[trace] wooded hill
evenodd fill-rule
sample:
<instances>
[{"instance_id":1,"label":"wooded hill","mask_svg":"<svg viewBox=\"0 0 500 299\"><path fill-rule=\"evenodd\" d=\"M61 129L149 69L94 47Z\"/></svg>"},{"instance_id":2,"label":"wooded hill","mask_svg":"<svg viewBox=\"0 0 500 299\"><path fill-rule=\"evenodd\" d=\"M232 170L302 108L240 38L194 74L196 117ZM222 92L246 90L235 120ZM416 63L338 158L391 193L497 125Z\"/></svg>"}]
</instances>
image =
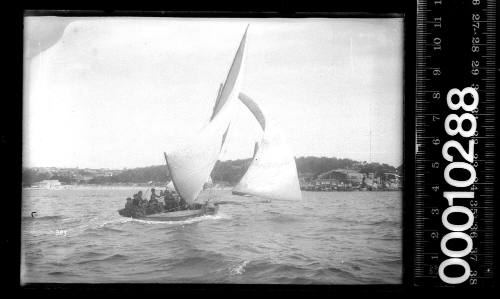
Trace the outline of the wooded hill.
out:
<instances>
[{"instance_id":1,"label":"wooded hill","mask_svg":"<svg viewBox=\"0 0 500 299\"><path fill-rule=\"evenodd\" d=\"M49 179L58 180L64 184L73 184L77 183L96 184L133 183L164 182L170 180L168 171L166 165L153 166L127 169L111 176L95 176L90 179L84 180L80 180L82 170L75 170L75 173L66 171L63 172L53 171L49 173L26 168L22 173L23 185L30 185L36 182ZM355 170L362 173L374 173L376 177L381 177L385 173L396 173L402 176L401 165L397 168L387 164L361 162L348 159L343 159L323 157L298 157L296 161L299 176L315 178L320 174L333 169L348 169ZM233 185L239 181L246 171L252 159L241 159L239 160L218 161L215 166L211 174L212 180L215 182L225 181Z\"/></svg>"}]
</instances>

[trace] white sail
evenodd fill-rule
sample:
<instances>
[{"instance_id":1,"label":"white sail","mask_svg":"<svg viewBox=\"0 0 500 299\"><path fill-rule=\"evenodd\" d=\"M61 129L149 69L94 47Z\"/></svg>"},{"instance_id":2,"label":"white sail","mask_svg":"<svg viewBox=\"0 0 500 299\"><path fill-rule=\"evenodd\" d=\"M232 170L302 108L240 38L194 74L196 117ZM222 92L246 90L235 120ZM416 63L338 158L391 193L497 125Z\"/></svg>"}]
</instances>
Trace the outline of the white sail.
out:
<instances>
[{"instance_id":1,"label":"white sail","mask_svg":"<svg viewBox=\"0 0 500 299\"><path fill-rule=\"evenodd\" d=\"M218 94L211 118L210 122L203 128L198 136L189 145L182 149L171 152L167 155L167 165L174 185L177 191L186 202L191 203L195 202L204 185L208 180L217 160L220 154L233 112L234 100L239 94L239 89L242 79L241 71L244 66L244 52L246 37L246 31L245 31L225 81Z\"/></svg>"},{"instance_id":2,"label":"white sail","mask_svg":"<svg viewBox=\"0 0 500 299\"><path fill-rule=\"evenodd\" d=\"M221 93L224 85L222 84L221 83L217 94L217 95L215 103L212 114L210 118L210 120L212 120L216 114L216 111L219 105Z\"/></svg>"},{"instance_id":3,"label":"white sail","mask_svg":"<svg viewBox=\"0 0 500 299\"><path fill-rule=\"evenodd\" d=\"M262 139L258 146L251 163L247 171L233 190L237 194L248 194L271 199L301 200L301 193L298 178L297 170L293 154L280 133L275 127L271 128L266 124L266 120L261 110L254 101L244 94L240 93L239 98L253 114L264 131Z\"/></svg>"}]
</instances>

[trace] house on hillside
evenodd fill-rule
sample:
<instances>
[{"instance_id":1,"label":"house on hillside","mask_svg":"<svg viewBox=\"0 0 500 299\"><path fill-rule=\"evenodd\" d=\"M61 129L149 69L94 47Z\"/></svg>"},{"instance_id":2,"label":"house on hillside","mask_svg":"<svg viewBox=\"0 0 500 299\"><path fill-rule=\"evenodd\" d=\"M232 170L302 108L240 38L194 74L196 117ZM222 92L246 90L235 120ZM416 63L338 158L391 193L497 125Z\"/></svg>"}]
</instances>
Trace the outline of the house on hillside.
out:
<instances>
[{"instance_id":1,"label":"house on hillside","mask_svg":"<svg viewBox=\"0 0 500 299\"><path fill-rule=\"evenodd\" d=\"M319 191L350 190L356 189L360 186L363 181L363 174L360 173L354 170L346 169L334 169L317 175L315 179L303 177L304 178L299 177L299 180L302 190Z\"/></svg>"},{"instance_id":2,"label":"house on hillside","mask_svg":"<svg viewBox=\"0 0 500 299\"><path fill-rule=\"evenodd\" d=\"M318 179L324 180L328 180L337 181L337 184L342 184L343 185L348 184L354 186L360 185L363 180L363 174L357 171L349 169L334 169L327 172L318 175Z\"/></svg>"},{"instance_id":3,"label":"house on hillside","mask_svg":"<svg viewBox=\"0 0 500 299\"><path fill-rule=\"evenodd\" d=\"M384 173L384 188L388 190L401 190L402 186L402 183L401 176L395 173Z\"/></svg>"}]
</instances>

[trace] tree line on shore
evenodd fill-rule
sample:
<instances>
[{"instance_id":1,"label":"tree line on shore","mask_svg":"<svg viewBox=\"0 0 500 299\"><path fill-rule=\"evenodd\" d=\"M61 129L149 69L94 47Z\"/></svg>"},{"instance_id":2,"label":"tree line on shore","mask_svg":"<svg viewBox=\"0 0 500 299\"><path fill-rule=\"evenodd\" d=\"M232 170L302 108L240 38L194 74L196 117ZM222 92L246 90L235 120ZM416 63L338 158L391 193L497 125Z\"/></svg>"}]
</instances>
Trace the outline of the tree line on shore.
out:
<instances>
[{"instance_id":1,"label":"tree line on shore","mask_svg":"<svg viewBox=\"0 0 500 299\"><path fill-rule=\"evenodd\" d=\"M93 176L84 170L67 171L62 172L56 171L48 172L27 168L23 169L22 176L23 185L28 186L43 180L58 180L64 184L115 184L138 183L159 182L166 182L170 180L170 176L167 167L164 165L153 166L127 169L113 175L97 175ZM395 173L402 175L401 170L401 166L397 167L386 164L361 162L348 159L343 159L324 157L298 157L296 161L297 168L299 175L309 177L314 179L320 174L335 169L349 169L367 174L374 173L375 177L381 177L386 173ZM234 186L241 179L250 165L251 159L241 159L237 160L217 161L217 162L210 176L214 182L226 182ZM85 175L87 179L81 179Z\"/></svg>"}]
</instances>

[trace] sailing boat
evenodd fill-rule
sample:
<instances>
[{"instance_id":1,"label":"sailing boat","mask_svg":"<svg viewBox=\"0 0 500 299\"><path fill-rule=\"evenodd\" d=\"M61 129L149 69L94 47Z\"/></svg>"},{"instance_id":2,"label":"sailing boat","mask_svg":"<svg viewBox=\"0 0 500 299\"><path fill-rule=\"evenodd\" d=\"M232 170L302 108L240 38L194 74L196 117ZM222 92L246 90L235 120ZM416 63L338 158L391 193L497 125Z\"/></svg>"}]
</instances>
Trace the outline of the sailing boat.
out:
<instances>
[{"instance_id":1,"label":"sailing boat","mask_svg":"<svg viewBox=\"0 0 500 299\"><path fill-rule=\"evenodd\" d=\"M232 193L236 195L253 195L268 199L289 200L301 200L301 194L296 165L293 155L283 136L277 128L267 123L264 114L256 102L246 95L240 92L239 99L252 113L263 131L263 136L261 141L255 146L254 155L250 165L246 172L237 185L233 189Z\"/></svg>"},{"instance_id":2,"label":"sailing boat","mask_svg":"<svg viewBox=\"0 0 500 299\"><path fill-rule=\"evenodd\" d=\"M187 146L164 155L172 181L175 190L189 206L203 206L198 209L158 213L140 217L141 219L166 221L186 219L207 214L215 214L219 207L215 204L209 205L207 201L203 202L199 197L204 185L209 179L211 173L222 151L230 125L236 99L238 95L242 79L241 71L244 67L245 46L248 27L247 26L232 63L225 82L220 86L210 120L197 136ZM120 210L121 215L127 214Z\"/></svg>"}]
</instances>

